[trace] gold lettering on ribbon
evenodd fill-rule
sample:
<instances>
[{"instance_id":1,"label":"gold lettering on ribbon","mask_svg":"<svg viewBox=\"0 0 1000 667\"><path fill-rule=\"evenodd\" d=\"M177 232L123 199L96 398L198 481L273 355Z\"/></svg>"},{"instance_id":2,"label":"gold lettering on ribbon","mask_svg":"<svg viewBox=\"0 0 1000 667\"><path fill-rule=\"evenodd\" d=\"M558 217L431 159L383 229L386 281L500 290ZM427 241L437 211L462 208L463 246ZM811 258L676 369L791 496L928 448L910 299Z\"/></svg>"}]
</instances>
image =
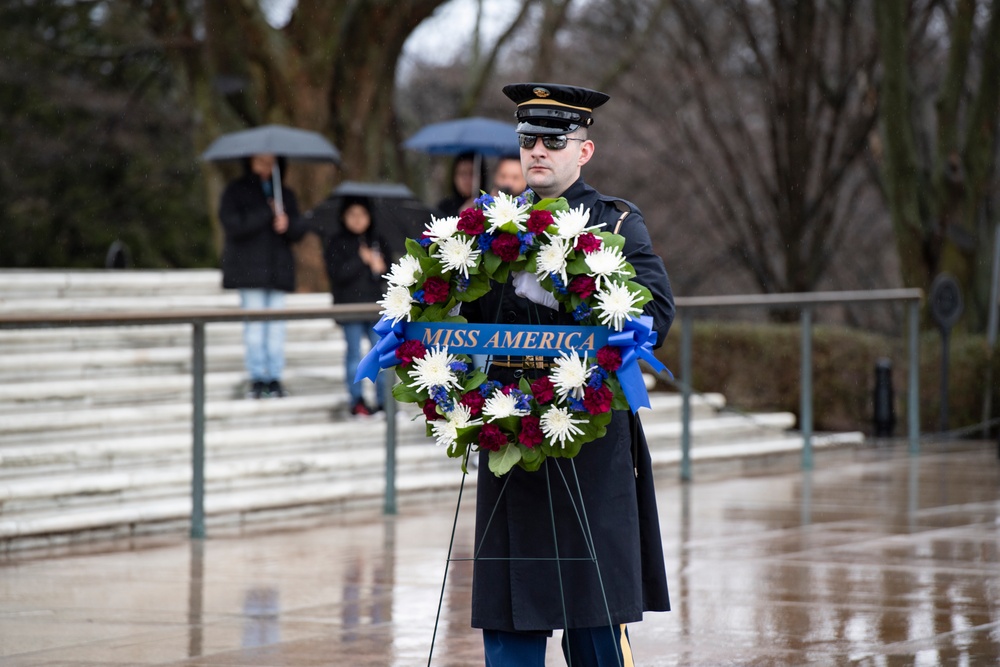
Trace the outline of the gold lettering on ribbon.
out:
<instances>
[{"instance_id":1,"label":"gold lettering on ribbon","mask_svg":"<svg viewBox=\"0 0 1000 667\"><path fill-rule=\"evenodd\" d=\"M421 341L424 345L429 347L442 345L441 339L443 334L445 333L443 329L439 329L433 332L429 329L425 329L422 341ZM447 337L445 337L445 344L447 344Z\"/></svg>"},{"instance_id":2,"label":"gold lettering on ribbon","mask_svg":"<svg viewBox=\"0 0 1000 667\"><path fill-rule=\"evenodd\" d=\"M553 345L553 339L555 338L555 334L551 332L543 332L541 336L541 340L538 347L545 349L552 349Z\"/></svg>"}]
</instances>

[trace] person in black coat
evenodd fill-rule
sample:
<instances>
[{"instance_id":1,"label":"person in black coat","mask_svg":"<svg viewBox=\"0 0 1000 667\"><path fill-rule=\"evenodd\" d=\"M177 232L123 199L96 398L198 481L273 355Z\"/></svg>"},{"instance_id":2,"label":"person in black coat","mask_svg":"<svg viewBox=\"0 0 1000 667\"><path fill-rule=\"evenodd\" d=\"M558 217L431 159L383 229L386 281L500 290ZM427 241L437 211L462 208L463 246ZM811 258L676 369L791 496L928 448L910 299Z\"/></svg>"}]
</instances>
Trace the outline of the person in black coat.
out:
<instances>
[{"instance_id":1,"label":"person in black coat","mask_svg":"<svg viewBox=\"0 0 1000 667\"><path fill-rule=\"evenodd\" d=\"M388 268L390 253L388 242L378 234L372 218L370 204L364 197L345 198L339 218L339 228L325 244L324 256L334 303L374 303L384 295L385 283L382 277ZM384 397L382 382L376 382L377 405L369 406L364 401L361 384L353 382L361 359L362 338L366 336L372 346L377 342L380 336L373 330L375 319L368 321L338 321L343 330L347 347L345 359L346 373L345 380L349 388L351 413L358 416L370 415L383 409Z\"/></svg>"},{"instance_id":2,"label":"person in black coat","mask_svg":"<svg viewBox=\"0 0 1000 667\"><path fill-rule=\"evenodd\" d=\"M277 159L282 175L284 171L284 160L268 154L259 154L244 161L244 175L229 184L222 195L219 214L225 238L222 260L223 288L239 290L242 308L251 309L282 309L285 304L285 294L295 290L295 268L291 245L302 238L308 228L300 218L296 197L291 189L281 186L283 210L276 211L273 188L272 169ZM249 396L254 398L287 396L281 381L284 366L285 321L245 322L244 329L245 363L251 386Z\"/></svg>"},{"instance_id":3,"label":"person in black coat","mask_svg":"<svg viewBox=\"0 0 1000 667\"><path fill-rule=\"evenodd\" d=\"M570 665L633 665L625 624L641 621L644 611L669 611L669 601L649 451L638 418L628 411L614 411L605 437L585 444L574 459L548 458L536 473L516 467L499 479L489 469L487 451L481 451L477 486L475 558L472 599L472 626L483 630L486 665L544 667L546 639L557 628L564 629L562 648ZM652 317L659 345L664 341L674 316L673 296L663 262L654 252L641 212L630 202L601 194L583 181L580 168L594 155L594 143L586 136L593 108L609 99L605 94L581 88L548 84L513 84L503 90L519 106L517 114L522 163L528 185L538 197L565 197L571 207L590 209L590 223L624 236L623 254L636 270L635 280L650 289L653 296L643 313ZM523 272L471 304L463 304L461 313L471 322L544 325L575 325L571 315L554 309L558 304L531 273ZM502 356L488 361L488 377L505 385L538 376L537 362Z\"/></svg>"},{"instance_id":4,"label":"person in black coat","mask_svg":"<svg viewBox=\"0 0 1000 667\"><path fill-rule=\"evenodd\" d=\"M475 153L463 153L456 157L451 169L451 194L439 201L436 207L442 216L457 216L463 210L473 205L473 201L479 194L476 189L475 166L477 161ZM481 190L486 188L486 170L484 164L480 158L478 186Z\"/></svg>"}]
</instances>

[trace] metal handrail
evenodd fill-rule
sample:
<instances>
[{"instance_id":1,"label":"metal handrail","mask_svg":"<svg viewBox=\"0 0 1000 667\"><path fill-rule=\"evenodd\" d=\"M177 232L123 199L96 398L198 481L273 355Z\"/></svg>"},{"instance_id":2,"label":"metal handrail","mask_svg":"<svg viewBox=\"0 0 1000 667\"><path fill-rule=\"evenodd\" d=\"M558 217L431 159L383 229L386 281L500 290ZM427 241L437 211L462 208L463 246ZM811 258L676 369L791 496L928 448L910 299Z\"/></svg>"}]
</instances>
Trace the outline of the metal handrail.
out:
<instances>
[{"instance_id":1,"label":"metal handrail","mask_svg":"<svg viewBox=\"0 0 1000 667\"><path fill-rule=\"evenodd\" d=\"M190 534L191 538L205 538L204 492L205 435L205 325L210 323L335 318L341 321L370 320L380 312L380 306L373 304L336 304L324 307L273 309L244 309L230 308L154 311L30 313L0 314L0 330L181 324L192 324L192 504ZM396 514L395 487L395 403L391 398L391 385L387 389L386 413L387 421L386 444L387 451L386 470L385 513ZM391 384L391 374L385 374L385 382Z\"/></svg>"},{"instance_id":2,"label":"metal handrail","mask_svg":"<svg viewBox=\"0 0 1000 667\"><path fill-rule=\"evenodd\" d=\"M188 324L192 325L192 508L190 534L192 538L204 538L205 325L211 323L332 318L342 321L362 321L378 315L380 311L378 304L335 304L323 307L275 309L244 309L230 308L152 311L30 313L0 314L0 330L27 329ZM892 301L909 302L910 355L908 418L911 455L919 452L918 357L919 306L924 294L920 289L894 289L862 292L825 292L699 297L677 297L674 302L681 315L682 456L681 475L682 480L691 480L690 446L691 346L693 313L702 310L733 307L799 307L802 315L802 357L801 420L803 436L802 469L812 469L812 366L811 362L812 310L819 306L846 303ZM395 483L395 403L391 398L392 374L388 373L382 375L387 384L386 485L384 510L386 514L396 514Z\"/></svg>"},{"instance_id":3,"label":"metal handrail","mask_svg":"<svg viewBox=\"0 0 1000 667\"><path fill-rule=\"evenodd\" d=\"M909 450L911 455L919 454L919 311L924 292L918 288L861 291L821 292L691 297L676 297L675 304L681 316L681 367L680 382L682 389L682 455L680 477L684 482L692 479L690 451L692 330L694 316L685 313L718 308L743 307L795 307L800 309L801 343L800 423L803 440L801 468L806 471L813 468L812 437L813 433L812 390L812 345L813 311L816 307L848 303L901 301L909 304L908 428Z\"/></svg>"}]
</instances>

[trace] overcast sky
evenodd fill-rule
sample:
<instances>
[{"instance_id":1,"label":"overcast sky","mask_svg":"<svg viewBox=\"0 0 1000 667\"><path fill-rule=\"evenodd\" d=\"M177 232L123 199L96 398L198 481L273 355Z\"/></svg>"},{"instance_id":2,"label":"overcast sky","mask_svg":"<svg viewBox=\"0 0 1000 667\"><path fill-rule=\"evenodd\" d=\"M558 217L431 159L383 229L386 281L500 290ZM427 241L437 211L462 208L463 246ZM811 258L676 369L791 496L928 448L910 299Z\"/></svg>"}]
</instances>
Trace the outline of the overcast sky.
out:
<instances>
[{"instance_id":1,"label":"overcast sky","mask_svg":"<svg viewBox=\"0 0 1000 667\"><path fill-rule=\"evenodd\" d=\"M404 45L399 74L405 77L408 67L417 62L444 64L451 62L461 49L468 48L476 16L476 0L450 0L439 7L432 16L419 25ZM484 21L481 27L484 43L489 44L499 36L516 15L520 3L513 0L483 0ZM260 0L271 24L279 28L286 23L298 0Z\"/></svg>"}]
</instances>

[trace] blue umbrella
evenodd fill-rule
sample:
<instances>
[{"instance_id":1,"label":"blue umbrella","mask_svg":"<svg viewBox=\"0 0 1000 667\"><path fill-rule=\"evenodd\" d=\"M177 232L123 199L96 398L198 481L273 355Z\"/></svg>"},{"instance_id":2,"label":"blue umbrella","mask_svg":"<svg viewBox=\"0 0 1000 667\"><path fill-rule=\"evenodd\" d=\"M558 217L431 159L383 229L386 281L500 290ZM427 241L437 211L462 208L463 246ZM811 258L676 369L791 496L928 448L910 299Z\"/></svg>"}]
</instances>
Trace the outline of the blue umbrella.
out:
<instances>
[{"instance_id":1,"label":"blue umbrella","mask_svg":"<svg viewBox=\"0 0 1000 667\"><path fill-rule=\"evenodd\" d=\"M431 155L458 155L464 153L474 153L487 156L496 156L519 153L519 148L515 125L481 117L471 117L435 123L424 127L402 144L404 148L424 152Z\"/></svg>"}]
</instances>

